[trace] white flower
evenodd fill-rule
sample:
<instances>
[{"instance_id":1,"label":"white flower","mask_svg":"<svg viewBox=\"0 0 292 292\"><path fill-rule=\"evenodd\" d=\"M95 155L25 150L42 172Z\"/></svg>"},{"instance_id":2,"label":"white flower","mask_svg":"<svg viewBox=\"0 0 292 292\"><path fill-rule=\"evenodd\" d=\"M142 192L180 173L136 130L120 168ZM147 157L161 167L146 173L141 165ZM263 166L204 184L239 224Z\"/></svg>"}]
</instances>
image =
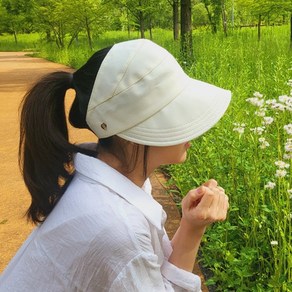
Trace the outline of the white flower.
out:
<instances>
[{"instance_id":1,"label":"white flower","mask_svg":"<svg viewBox=\"0 0 292 292\"><path fill-rule=\"evenodd\" d=\"M273 242L272 240L270 244L273 246L277 246L278 245L278 241L273 240Z\"/></svg>"},{"instance_id":2,"label":"white flower","mask_svg":"<svg viewBox=\"0 0 292 292\"><path fill-rule=\"evenodd\" d=\"M278 98L280 102L284 103L288 102L286 101L289 100L290 97L286 95L281 95L283 96L279 96L279 98Z\"/></svg>"},{"instance_id":3,"label":"white flower","mask_svg":"<svg viewBox=\"0 0 292 292\"><path fill-rule=\"evenodd\" d=\"M262 149L264 149L270 146L270 144L266 141L262 143L259 147Z\"/></svg>"},{"instance_id":4,"label":"white flower","mask_svg":"<svg viewBox=\"0 0 292 292\"><path fill-rule=\"evenodd\" d=\"M285 177L287 173L288 172L284 169L278 169L277 171L276 169L276 173L275 176L281 178Z\"/></svg>"},{"instance_id":5,"label":"white flower","mask_svg":"<svg viewBox=\"0 0 292 292\"><path fill-rule=\"evenodd\" d=\"M281 111L285 111L285 107L286 109L285 105L284 105L280 103L274 103L276 104L271 104L271 108L277 110Z\"/></svg>"},{"instance_id":6,"label":"white flower","mask_svg":"<svg viewBox=\"0 0 292 292\"><path fill-rule=\"evenodd\" d=\"M284 162L285 161L279 161L281 160L277 161L276 160L275 165L279 167L279 169L289 168L290 165L289 164Z\"/></svg>"},{"instance_id":7,"label":"white flower","mask_svg":"<svg viewBox=\"0 0 292 292\"><path fill-rule=\"evenodd\" d=\"M233 124L235 127L234 126L233 131L238 132L241 136L244 132L245 128L246 125L243 123L233 123Z\"/></svg>"},{"instance_id":8,"label":"white flower","mask_svg":"<svg viewBox=\"0 0 292 292\"><path fill-rule=\"evenodd\" d=\"M273 123L274 119L271 117L264 117L263 122L264 125L269 125Z\"/></svg>"},{"instance_id":9,"label":"white flower","mask_svg":"<svg viewBox=\"0 0 292 292\"><path fill-rule=\"evenodd\" d=\"M292 80L288 80L287 85L291 86L292 88ZM292 69L291 67L290 71Z\"/></svg>"},{"instance_id":10,"label":"white flower","mask_svg":"<svg viewBox=\"0 0 292 292\"><path fill-rule=\"evenodd\" d=\"M289 198L292 199L292 189L288 189L287 191L289 195Z\"/></svg>"},{"instance_id":11,"label":"white flower","mask_svg":"<svg viewBox=\"0 0 292 292\"><path fill-rule=\"evenodd\" d=\"M285 151L288 152L292 152L292 139L287 139L287 142L285 144Z\"/></svg>"},{"instance_id":12,"label":"white flower","mask_svg":"<svg viewBox=\"0 0 292 292\"><path fill-rule=\"evenodd\" d=\"M288 124L284 126L284 130L286 131L288 135L292 135L292 124Z\"/></svg>"},{"instance_id":13,"label":"white flower","mask_svg":"<svg viewBox=\"0 0 292 292\"><path fill-rule=\"evenodd\" d=\"M283 159L288 160L292 159L292 152L290 153L286 153L283 155Z\"/></svg>"},{"instance_id":14,"label":"white flower","mask_svg":"<svg viewBox=\"0 0 292 292\"><path fill-rule=\"evenodd\" d=\"M263 127L257 127L255 128L251 128L250 130L256 134L261 135L262 135L265 130L265 128Z\"/></svg>"},{"instance_id":15,"label":"white flower","mask_svg":"<svg viewBox=\"0 0 292 292\"><path fill-rule=\"evenodd\" d=\"M274 182L269 182L263 187L266 189L274 189L276 185Z\"/></svg>"},{"instance_id":16,"label":"white flower","mask_svg":"<svg viewBox=\"0 0 292 292\"><path fill-rule=\"evenodd\" d=\"M267 99L265 103L268 105L272 105L277 103L277 100L275 99L269 99L268 101Z\"/></svg>"},{"instance_id":17,"label":"white flower","mask_svg":"<svg viewBox=\"0 0 292 292\"><path fill-rule=\"evenodd\" d=\"M262 99L256 98L258 97L252 97L254 98L249 98L245 100L255 106L260 107L262 107L264 103L264 100Z\"/></svg>"},{"instance_id":18,"label":"white flower","mask_svg":"<svg viewBox=\"0 0 292 292\"><path fill-rule=\"evenodd\" d=\"M253 96L258 98L262 98L263 96L264 95L259 92L254 92ZM290 81L289 79L288 83ZM292 83L292 80L291 81Z\"/></svg>"},{"instance_id":19,"label":"white flower","mask_svg":"<svg viewBox=\"0 0 292 292\"><path fill-rule=\"evenodd\" d=\"M262 138L259 138L259 142L261 143L259 147L262 149L264 149L270 146L270 145L266 140L264 137L260 137Z\"/></svg>"},{"instance_id":20,"label":"white flower","mask_svg":"<svg viewBox=\"0 0 292 292\"><path fill-rule=\"evenodd\" d=\"M256 115L260 117L265 117L266 108L262 107L261 109L260 107L260 110L255 112L255 116Z\"/></svg>"}]
</instances>

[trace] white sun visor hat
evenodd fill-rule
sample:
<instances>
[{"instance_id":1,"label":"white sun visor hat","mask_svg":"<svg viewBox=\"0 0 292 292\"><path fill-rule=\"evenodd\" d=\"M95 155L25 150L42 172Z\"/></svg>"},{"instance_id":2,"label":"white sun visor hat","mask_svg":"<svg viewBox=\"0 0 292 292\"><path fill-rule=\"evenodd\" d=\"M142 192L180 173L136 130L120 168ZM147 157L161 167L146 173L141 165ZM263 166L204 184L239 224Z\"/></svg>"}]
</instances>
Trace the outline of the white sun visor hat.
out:
<instances>
[{"instance_id":1,"label":"white sun visor hat","mask_svg":"<svg viewBox=\"0 0 292 292\"><path fill-rule=\"evenodd\" d=\"M168 51L149 40L140 39L115 44L107 54L100 67L92 90L87 110L86 121L93 132L100 138L104 138L116 135L126 140L144 145L155 146L164 146L175 145L189 141L201 135L217 123L228 107L231 97L231 92L207 83L193 79L186 75L176 60Z\"/></svg>"}]
</instances>

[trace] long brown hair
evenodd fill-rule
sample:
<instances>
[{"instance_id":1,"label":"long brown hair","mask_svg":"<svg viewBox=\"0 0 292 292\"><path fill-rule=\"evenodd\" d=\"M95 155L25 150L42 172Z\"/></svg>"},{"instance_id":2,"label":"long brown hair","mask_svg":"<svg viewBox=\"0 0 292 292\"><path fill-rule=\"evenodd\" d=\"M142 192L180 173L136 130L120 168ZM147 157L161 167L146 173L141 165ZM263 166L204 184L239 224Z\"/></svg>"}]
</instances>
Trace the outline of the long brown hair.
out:
<instances>
[{"instance_id":1,"label":"long brown hair","mask_svg":"<svg viewBox=\"0 0 292 292\"><path fill-rule=\"evenodd\" d=\"M73 175L72 161L74 152L80 152L89 155L96 155L96 152L83 149L69 142L68 137L68 132L65 114L64 100L66 91L72 87L72 74L67 72L54 72L45 76L30 89L25 95L21 105L20 128L19 155L19 163L24 179L26 185L31 195L32 201L27 213L28 218L35 223L43 222L61 197L72 179Z\"/></svg>"}]
</instances>

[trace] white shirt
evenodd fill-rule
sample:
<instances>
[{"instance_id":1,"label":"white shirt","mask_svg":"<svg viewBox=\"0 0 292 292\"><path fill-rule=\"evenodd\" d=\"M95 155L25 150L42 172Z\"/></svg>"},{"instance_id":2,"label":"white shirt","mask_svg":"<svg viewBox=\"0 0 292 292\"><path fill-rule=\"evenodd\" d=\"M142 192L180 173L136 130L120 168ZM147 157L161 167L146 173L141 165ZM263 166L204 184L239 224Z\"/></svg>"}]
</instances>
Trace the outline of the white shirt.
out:
<instances>
[{"instance_id":1,"label":"white shirt","mask_svg":"<svg viewBox=\"0 0 292 292\"><path fill-rule=\"evenodd\" d=\"M43 292L80 291L105 291L130 292L140 291L144 292L157 291L200 291L201 284L198 276L178 268L168 261L172 248L163 226L167 216L160 205L145 190L151 186L148 179L142 189L137 186L118 172L100 160L78 153L74 162L76 173L68 188L45 222L35 229L14 257L0 278L0 292L30 292L39 291Z\"/></svg>"}]
</instances>

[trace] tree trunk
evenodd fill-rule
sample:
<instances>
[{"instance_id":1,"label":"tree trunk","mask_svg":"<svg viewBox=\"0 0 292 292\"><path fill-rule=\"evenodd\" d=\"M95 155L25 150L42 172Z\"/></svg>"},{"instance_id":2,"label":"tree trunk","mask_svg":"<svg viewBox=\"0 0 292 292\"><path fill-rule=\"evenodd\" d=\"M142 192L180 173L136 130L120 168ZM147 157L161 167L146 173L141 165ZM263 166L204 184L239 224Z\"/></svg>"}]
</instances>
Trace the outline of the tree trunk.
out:
<instances>
[{"instance_id":1,"label":"tree trunk","mask_svg":"<svg viewBox=\"0 0 292 292\"><path fill-rule=\"evenodd\" d=\"M68 48L70 48L74 41L75 39L77 44L78 42L78 37L79 31L75 31L71 37L71 38L67 47Z\"/></svg>"},{"instance_id":2,"label":"tree trunk","mask_svg":"<svg viewBox=\"0 0 292 292\"><path fill-rule=\"evenodd\" d=\"M46 29L46 39L49 44L52 40L51 31L48 29Z\"/></svg>"},{"instance_id":3,"label":"tree trunk","mask_svg":"<svg viewBox=\"0 0 292 292\"><path fill-rule=\"evenodd\" d=\"M209 21L212 29L212 33L215 33L213 34L217 33L217 27L215 22L213 21L212 16L207 4L204 2L205 9L206 9Z\"/></svg>"},{"instance_id":4,"label":"tree trunk","mask_svg":"<svg viewBox=\"0 0 292 292\"><path fill-rule=\"evenodd\" d=\"M152 27L152 21L150 18L149 25L149 30L150 36L150 40L153 40Z\"/></svg>"},{"instance_id":5,"label":"tree trunk","mask_svg":"<svg viewBox=\"0 0 292 292\"><path fill-rule=\"evenodd\" d=\"M127 26L128 38L130 38L130 23L129 16L129 12L128 8L126 8L127 18Z\"/></svg>"},{"instance_id":6,"label":"tree trunk","mask_svg":"<svg viewBox=\"0 0 292 292\"><path fill-rule=\"evenodd\" d=\"M173 0L172 9L173 7L173 32L174 40L178 40L179 38L179 4L178 0Z\"/></svg>"},{"instance_id":7,"label":"tree trunk","mask_svg":"<svg viewBox=\"0 0 292 292\"><path fill-rule=\"evenodd\" d=\"M142 1L140 0L139 3L140 10L139 11L139 25L141 36L141 38L145 38L145 24L144 15L142 9Z\"/></svg>"},{"instance_id":8,"label":"tree trunk","mask_svg":"<svg viewBox=\"0 0 292 292\"><path fill-rule=\"evenodd\" d=\"M231 17L232 29L234 29L234 0L232 0L232 13Z\"/></svg>"},{"instance_id":9,"label":"tree trunk","mask_svg":"<svg viewBox=\"0 0 292 292\"><path fill-rule=\"evenodd\" d=\"M88 19L86 16L85 20L86 34L87 32L88 43L91 50L93 50L92 41L91 35L91 31Z\"/></svg>"},{"instance_id":10,"label":"tree trunk","mask_svg":"<svg viewBox=\"0 0 292 292\"><path fill-rule=\"evenodd\" d=\"M223 0L221 1L222 15L222 19L223 29L225 37L227 37L227 20L225 6L225 0Z\"/></svg>"},{"instance_id":11,"label":"tree trunk","mask_svg":"<svg viewBox=\"0 0 292 292\"><path fill-rule=\"evenodd\" d=\"M13 30L13 34L15 43L18 44L17 34L15 30Z\"/></svg>"},{"instance_id":12,"label":"tree trunk","mask_svg":"<svg viewBox=\"0 0 292 292\"><path fill-rule=\"evenodd\" d=\"M192 35L192 31L191 10L191 0L181 0L181 51L183 59L187 62L188 61L192 62L193 60L193 56Z\"/></svg>"},{"instance_id":13,"label":"tree trunk","mask_svg":"<svg viewBox=\"0 0 292 292\"><path fill-rule=\"evenodd\" d=\"M261 37L261 14L259 14L258 19L258 41L260 41Z\"/></svg>"}]
</instances>

